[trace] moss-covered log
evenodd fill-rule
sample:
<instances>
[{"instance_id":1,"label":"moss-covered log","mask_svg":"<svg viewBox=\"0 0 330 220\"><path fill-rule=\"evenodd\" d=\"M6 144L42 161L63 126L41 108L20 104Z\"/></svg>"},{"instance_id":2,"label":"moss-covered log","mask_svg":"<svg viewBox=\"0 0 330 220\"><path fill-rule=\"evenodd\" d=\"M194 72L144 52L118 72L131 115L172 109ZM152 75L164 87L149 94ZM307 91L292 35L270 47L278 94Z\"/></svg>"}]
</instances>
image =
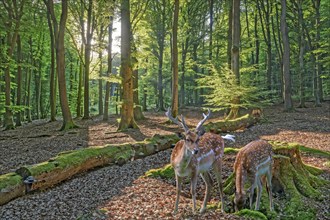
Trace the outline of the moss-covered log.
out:
<instances>
[{"instance_id":1,"label":"moss-covered log","mask_svg":"<svg viewBox=\"0 0 330 220\"><path fill-rule=\"evenodd\" d=\"M7 203L10 200L28 193L23 180L28 176L33 176L36 181L31 185L31 190L44 189L52 186L72 177L74 175L97 167L114 164L122 165L128 161L144 157L169 148L173 145L172 144L178 141L178 137L175 135L166 135L168 136L155 135L153 138L147 139L145 141L132 144L112 145L108 145L100 147L95 147L70 151L60 153L59 155L45 162L30 166L22 167L15 172L17 173L11 173L0 176L0 205Z\"/></svg>"},{"instance_id":2,"label":"moss-covered log","mask_svg":"<svg viewBox=\"0 0 330 220\"><path fill-rule=\"evenodd\" d=\"M207 124L204 126L206 131L210 131L216 133L229 132L247 128L257 123L259 119L258 117L254 117L248 114L245 115L239 118L231 120L220 120L215 122L211 122Z\"/></svg>"}]
</instances>

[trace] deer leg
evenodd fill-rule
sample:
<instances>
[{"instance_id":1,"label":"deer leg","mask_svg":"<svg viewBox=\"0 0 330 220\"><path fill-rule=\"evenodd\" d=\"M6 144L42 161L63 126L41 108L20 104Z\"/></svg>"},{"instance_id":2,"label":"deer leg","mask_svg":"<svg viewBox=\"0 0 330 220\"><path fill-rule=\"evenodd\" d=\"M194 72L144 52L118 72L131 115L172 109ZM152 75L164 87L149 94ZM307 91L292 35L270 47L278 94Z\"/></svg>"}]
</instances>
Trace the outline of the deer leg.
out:
<instances>
[{"instance_id":1,"label":"deer leg","mask_svg":"<svg viewBox=\"0 0 330 220\"><path fill-rule=\"evenodd\" d=\"M204 212L206 209L207 202L209 201L210 197L210 191L212 187L213 183L212 185L212 179L209 173L207 172L203 173L201 173L201 176L204 181L206 185L206 189L204 199L203 204L200 210L200 213L204 213Z\"/></svg>"},{"instance_id":2,"label":"deer leg","mask_svg":"<svg viewBox=\"0 0 330 220\"><path fill-rule=\"evenodd\" d=\"M224 212L224 204L223 193L222 176L222 164L221 159L223 158L219 158L213 165L213 167L215 174L219 187L220 196L221 202L221 212Z\"/></svg>"},{"instance_id":3,"label":"deer leg","mask_svg":"<svg viewBox=\"0 0 330 220\"><path fill-rule=\"evenodd\" d=\"M182 178L176 175L176 199L174 213L177 213L178 209L179 199L180 198L181 186Z\"/></svg>"},{"instance_id":4,"label":"deer leg","mask_svg":"<svg viewBox=\"0 0 330 220\"><path fill-rule=\"evenodd\" d=\"M253 199L254 195L254 191L256 187L257 183L257 176L255 176L252 182L252 184L250 188L250 209L252 209Z\"/></svg>"},{"instance_id":5,"label":"deer leg","mask_svg":"<svg viewBox=\"0 0 330 220\"><path fill-rule=\"evenodd\" d=\"M258 176L256 177L257 183L257 196L256 201L255 210L259 210L261 197L262 189L262 185L260 176Z\"/></svg>"},{"instance_id":6,"label":"deer leg","mask_svg":"<svg viewBox=\"0 0 330 220\"><path fill-rule=\"evenodd\" d=\"M270 203L270 211L273 211L274 209L272 198L272 175L271 171L272 167L271 165L267 173L266 174L267 180L267 184L268 192Z\"/></svg>"},{"instance_id":7,"label":"deer leg","mask_svg":"<svg viewBox=\"0 0 330 220\"><path fill-rule=\"evenodd\" d=\"M197 178L197 174L193 173L192 175L191 182L191 190L193 205L193 213L195 213L196 207L196 194Z\"/></svg>"}]
</instances>

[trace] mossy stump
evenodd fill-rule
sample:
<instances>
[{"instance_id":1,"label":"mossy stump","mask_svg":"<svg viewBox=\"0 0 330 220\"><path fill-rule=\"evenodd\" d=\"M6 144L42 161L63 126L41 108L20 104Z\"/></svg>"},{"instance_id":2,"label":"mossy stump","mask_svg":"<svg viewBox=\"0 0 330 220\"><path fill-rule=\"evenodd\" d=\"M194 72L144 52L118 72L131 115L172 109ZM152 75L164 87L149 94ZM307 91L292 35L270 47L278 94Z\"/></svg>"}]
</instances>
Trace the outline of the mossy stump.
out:
<instances>
[{"instance_id":1,"label":"mossy stump","mask_svg":"<svg viewBox=\"0 0 330 220\"><path fill-rule=\"evenodd\" d=\"M301 158L300 150L301 146L297 144L278 142L269 142L272 144L274 153L273 160L274 160L272 172L273 176L272 182L272 186L275 208L275 212L270 212L269 207L269 199L266 191L266 187L263 187L261 202L260 212L267 216L268 219L272 219L280 217L280 219L291 219L295 218L300 219L314 219L316 211L304 202L307 200L319 201L323 199L325 195L322 195L320 191L320 187L330 183L322 178L317 177L317 175L321 174L323 171L315 167L304 164ZM225 182L224 186L225 188L224 192L232 197L235 190L235 178L233 178L232 174ZM244 216L246 212L240 212L240 215Z\"/></svg>"}]
</instances>

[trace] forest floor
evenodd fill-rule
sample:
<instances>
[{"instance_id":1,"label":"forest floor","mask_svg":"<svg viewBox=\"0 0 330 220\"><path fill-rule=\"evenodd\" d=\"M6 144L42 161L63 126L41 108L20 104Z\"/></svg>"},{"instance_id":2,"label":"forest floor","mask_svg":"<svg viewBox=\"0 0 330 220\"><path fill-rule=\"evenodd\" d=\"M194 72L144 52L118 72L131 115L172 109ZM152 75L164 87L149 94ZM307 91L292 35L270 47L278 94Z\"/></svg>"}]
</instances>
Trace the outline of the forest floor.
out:
<instances>
[{"instance_id":1,"label":"forest floor","mask_svg":"<svg viewBox=\"0 0 330 220\"><path fill-rule=\"evenodd\" d=\"M167 180L148 178L139 178L148 170L161 167L169 163L171 149L143 159L132 161L122 166L113 166L105 167L81 174L50 189L40 192L34 192L29 195L16 199L0 207L0 219L78 219L133 219L239 219L239 217L229 214L222 214L217 210L209 210L203 215L193 215L191 209L191 202L188 184L184 187L184 191L179 204L179 211L177 215L172 214L175 198L175 180ZM170 134L179 130L176 125L167 124L164 112L145 112L146 119L138 122L140 130L130 130L126 132L116 132L119 117L112 115L107 122L103 122L101 117L94 117L89 120L75 120L80 127L69 131L60 131L61 121L51 122L44 120L39 120L26 124L14 130L0 132L0 174L14 171L21 166L34 164L46 161L50 158L56 156L59 152L109 144L116 144L139 141L157 134ZM245 130L232 132L236 137L236 143L226 143L228 147L240 148L251 141L257 139L273 140L299 143L305 146L330 152L330 101L323 103L322 107L312 108L313 103L307 103L308 108L298 108L292 113L283 112L282 106L277 105L265 109L262 122ZM329 161L323 157L302 153L303 162L323 169L327 171L321 176L330 181ZM202 109L188 107L182 111L188 124L194 127L202 118ZM311 204L317 208L317 219L330 218L326 213L330 213L330 197L325 201ZM226 155L224 159L223 175L226 179L232 172L235 155ZM198 199L202 200L204 189L199 179ZM223 114L219 112L212 114L210 121L219 120ZM213 190L212 202L219 201L219 195ZM226 205L230 205L229 199L225 197ZM329 186L324 193L330 193Z\"/></svg>"}]
</instances>

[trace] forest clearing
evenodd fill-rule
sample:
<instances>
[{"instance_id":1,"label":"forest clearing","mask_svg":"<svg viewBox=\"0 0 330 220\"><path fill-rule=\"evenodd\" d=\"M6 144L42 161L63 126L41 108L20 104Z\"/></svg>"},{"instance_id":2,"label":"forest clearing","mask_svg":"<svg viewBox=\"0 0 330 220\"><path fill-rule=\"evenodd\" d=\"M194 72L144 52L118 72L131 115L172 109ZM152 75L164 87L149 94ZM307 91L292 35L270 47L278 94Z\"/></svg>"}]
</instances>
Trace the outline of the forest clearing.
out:
<instances>
[{"instance_id":1,"label":"forest clearing","mask_svg":"<svg viewBox=\"0 0 330 220\"><path fill-rule=\"evenodd\" d=\"M76 220L105 219L330 219L330 43L329 1L313 0L134 0L82 0L78 1L58 0L0 0L0 219L72 219Z\"/></svg>"}]
</instances>

